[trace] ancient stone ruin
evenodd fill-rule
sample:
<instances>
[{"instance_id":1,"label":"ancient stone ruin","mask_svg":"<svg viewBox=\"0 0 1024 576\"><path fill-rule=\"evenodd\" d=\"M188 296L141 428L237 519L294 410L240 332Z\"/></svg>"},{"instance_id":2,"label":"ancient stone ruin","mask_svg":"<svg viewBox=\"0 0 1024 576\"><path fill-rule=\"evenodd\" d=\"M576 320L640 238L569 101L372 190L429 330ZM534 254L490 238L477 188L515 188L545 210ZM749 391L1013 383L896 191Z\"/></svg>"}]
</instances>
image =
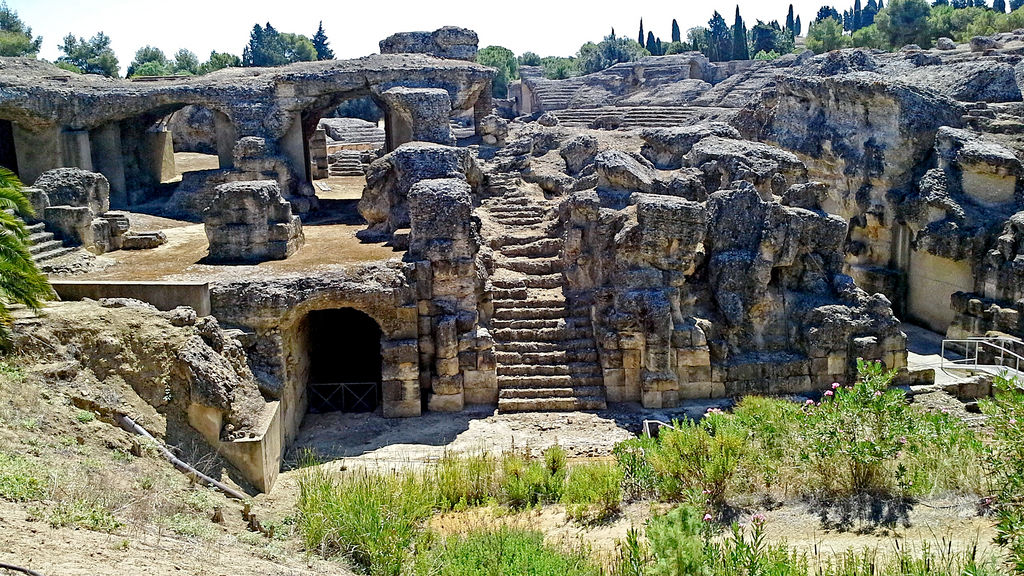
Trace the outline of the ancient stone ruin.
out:
<instances>
[{"instance_id":1,"label":"ancient stone ruin","mask_svg":"<svg viewBox=\"0 0 1024 576\"><path fill-rule=\"evenodd\" d=\"M890 55L861 50L783 56L777 60L712 63L698 53L646 58L575 79L548 80L527 66L504 102L490 98L492 70L473 62L478 41L471 31L448 28L433 32L397 34L381 42L381 54L355 60L297 64L275 69L227 69L202 77L131 83L70 74L36 61L0 58L0 164L16 166L48 231L102 251L137 246L124 214L149 213L205 226L207 250L188 263L188 280L205 280L207 293L170 285L131 288L134 296L167 311L187 302L202 318L183 322L202 332L191 353L226 357L232 371L223 394L241 393L253 417L239 421L238 404L202 401L181 408L187 421L261 486L271 485L281 456L310 410L380 410L385 417L405 417L487 403L502 411L591 410L630 401L652 409L675 407L687 399L810 392L854 379L858 358L881 360L905 383L927 380L930 374L909 370L904 321L957 337L1000 332L1024 337L1024 282L1018 260L1024 251L1022 37L1010 35L988 50L904 50ZM383 124L330 116L344 102L368 97L383 111ZM208 157L209 167L177 174L181 153ZM330 196L334 188L355 181L359 197ZM135 280L129 267L115 265L105 278ZM113 289L97 281L94 294Z\"/></svg>"}]
</instances>

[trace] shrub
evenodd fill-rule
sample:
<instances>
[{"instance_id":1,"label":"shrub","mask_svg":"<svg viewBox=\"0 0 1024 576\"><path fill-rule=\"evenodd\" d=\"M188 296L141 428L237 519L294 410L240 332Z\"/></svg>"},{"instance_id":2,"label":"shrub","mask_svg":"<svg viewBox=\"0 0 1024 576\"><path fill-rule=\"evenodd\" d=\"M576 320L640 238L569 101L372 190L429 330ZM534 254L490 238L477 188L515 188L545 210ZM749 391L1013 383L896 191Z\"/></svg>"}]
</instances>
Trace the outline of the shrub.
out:
<instances>
[{"instance_id":1,"label":"shrub","mask_svg":"<svg viewBox=\"0 0 1024 576\"><path fill-rule=\"evenodd\" d=\"M657 476L650 457L657 448L657 440L644 436L645 437L634 438L621 442L614 447L614 454L623 474L622 488L627 499L638 499L652 496L655 492L657 484Z\"/></svg>"},{"instance_id":2,"label":"shrub","mask_svg":"<svg viewBox=\"0 0 1024 576\"><path fill-rule=\"evenodd\" d=\"M652 455L651 462L658 477L658 490L662 497L678 501L683 499L695 490L701 492L712 508L724 506L725 498L745 450L745 437L733 426L726 425L727 418L705 418L700 424L691 420L675 421L672 428L663 428L659 435L658 447Z\"/></svg>"},{"instance_id":3,"label":"shrub","mask_svg":"<svg viewBox=\"0 0 1024 576\"><path fill-rule=\"evenodd\" d=\"M622 497L622 485L623 475L622 470L615 464L600 463L575 466L569 472L561 499L566 509L567 517L577 521L599 521L610 517L619 511Z\"/></svg>"},{"instance_id":4,"label":"shrub","mask_svg":"<svg viewBox=\"0 0 1024 576\"><path fill-rule=\"evenodd\" d=\"M0 453L0 498L16 502L23 502L41 500L46 497L46 490L45 483L34 474L36 467L22 457Z\"/></svg>"},{"instance_id":5,"label":"shrub","mask_svg":"<svg viewBox=\"0 0 1024 576\"><path fill-rule=\"evenodd\" d=\"M995 384L997 392L994 403L988 406L986 411L991 414L991 423L995 431L995 440L989 458L997 486L998 501L996 508L998 521L996 526L997 534L996 542L1007 550L1008 561L1016 573L1024 573L1024 425L1024 394L1018 382L997 377Z\"/></svg>"},{"instance_id":6,"label":"shrub","mask_svg":"<svg viewBox=\"0 0 1024 576\"><path fill-rule=\"evenodd\" d=\"M462 507L482 505L495 494L497 481L496 474L497 464L494 458L486 454L465 456L445 455L438 463L432 479L436 487L438 507L443 510Z\"/></svg>"},{"instance_id":7,"label":"shrub","mask_svg":"<svg viewBox=\"0 0 1024 576\"><path fill-rule=\"evenodd\" d=\"M398 575L406 558L407 551L417 531L418 525L426 519L433 510L434 495L428 485L411 473L379 475L364 472L336 477L318 467L308 467L302 471L299 481L299 528L307 547L324 555L343 553L373 576Z\"/></svg>"},{"instance_id":8,"label":"shrub","mask_svg":"<svg viewBox=\"0 0 1024 576\"><path fill-rule=\"evenodd\" d=\"M430 536L417 545L418 553L412 571L416 576L491 576L510 575L553 576L600 576L601 570L589 561L586 551L581 549L565 551L546 545L542 532L504 527L494 530L476 530L464 535L454 535L443 540Z\"/></svg>"},{"instance_id":9,"label":"shrub","mask_svg":"<svg viewBox=\"0 0 1024 576\"><path fill-rule=\"evenodd\" d=\"M564 452L558 445L545 450L543 461L534 460L515 453L506 454L503 458L500 496L503 503L515 509L527 508L538 504L556 502L560 499L566 474Z\"/></svg>"},{"instance_id":10,"label":"shrub","mask_svg":"<svg viewBox=\"0 0 1024 576\"><path fill-rule=\"evenodd\" d=\"M806 457L813 463L820 487L855 494L890 492L895 484L895 471L887 470L886 464L893 461L901 451L913 447L908 445L913 432L913 420L902 391L888 389L895 372L886 372L882 363L858 361L859 379L853 386L827 391L819 405L809 402L805 409Z\"/></svg>"}]
</instances>

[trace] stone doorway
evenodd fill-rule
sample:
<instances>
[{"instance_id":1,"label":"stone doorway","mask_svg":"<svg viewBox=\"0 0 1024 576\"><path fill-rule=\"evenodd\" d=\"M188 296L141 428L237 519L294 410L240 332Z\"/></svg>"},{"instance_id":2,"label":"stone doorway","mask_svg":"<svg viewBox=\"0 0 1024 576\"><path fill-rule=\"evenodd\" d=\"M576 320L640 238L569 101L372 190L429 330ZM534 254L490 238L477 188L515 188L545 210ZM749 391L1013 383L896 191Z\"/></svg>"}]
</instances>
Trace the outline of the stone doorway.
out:
<instances>
[{"instance_id":1,"label":"stone doorway","mask_svg":"<svg viewBox=\"0 0 1024 576\"><path fill-rule=\"evenodd\" d=\"M374 412L380 406L382 399L381 384L382 380L381 329L370 316L351 308L343 308L315 311L309 314L310 363L308 389L309 413L342 412Z\"/></svg>"},{"instance_id":2,"label":"stone doorway","mask_svg":"<svg viewBox=\"0 0 1024 576\"><path fill-rule=\"evenodd\" d=\"M0 120L0 166L11 170L15 175L19 174L13 131L13 125L10 121L4 120Z\"/></svg>"}]
</instances>

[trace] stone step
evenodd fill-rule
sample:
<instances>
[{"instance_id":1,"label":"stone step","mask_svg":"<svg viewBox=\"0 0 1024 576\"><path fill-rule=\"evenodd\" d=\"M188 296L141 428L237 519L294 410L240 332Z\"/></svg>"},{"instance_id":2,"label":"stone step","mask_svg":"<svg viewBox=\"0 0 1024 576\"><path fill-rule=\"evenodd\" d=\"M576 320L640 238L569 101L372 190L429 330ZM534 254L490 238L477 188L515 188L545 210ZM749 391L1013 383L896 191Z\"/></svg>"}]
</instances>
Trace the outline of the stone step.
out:
<instances>
[{"instance_id":1,"label":"stone step","mask_svg":"<svg viewBox=\"0 0 1024 576\"><path fill-rule=\"evenodd\" d=\"M580 397L515 399L511 398L499 398L498 409L499 413L526 412L602 410L608 408L604 396Z\"/></svg>"},{"instance_id":2,"label":"stone step","mask_svg":"<svg viewBox=\"0 0 1024 576\"><path fill-rule=\"evenodd\" d=\"M494 329L544 329L566 327L566 320L563 318L537 319L528 319L492 319L491 324Z\"/></svg>"},{"instance_id":3,"label":"stone step","mask_svg":"<svg viewBox=\"0 0 1024 576\"><path fill-rule=\"evenodd\" d=\"M54 234L50 232L42 231L38 231L30 234L29 241L34 244L38 244L49 241L54 239Z\"/></svg>"},{"instance_id":4,"label":"stone step","mask_svg":"<svg viewBox=\"0 0 1024 576\"><path fill-rule=\"evenodd\" d=\"M551 298L517 299L500 299L494 298L493 303L496 317L499 310L521 310L526 308L543 309L552 309L565 310L566 302L563 298L549 297Z\"/></svg>"},{"instance_id":5,"label":"stone step","mask_svg":"<svg viewBox=\"0 0 1024 576\"><path fill-rule=\"evenodd\" d=\"M565 308L559 307L540 307L542 308L504 306L495 306L493 317L494 321L538 320L543 319L564 319L569 316L568 312Z\"/></svg>"},{"instance_id":6,"label":"stone step","mask_svg":"<svg viewBox=\"0 0 1024 576\"><path fill-rule=\"evenodd\" d=\"M567 365L549 364L551 365L509 364L509 365L497 365L497 373L499 377L507 376L512 377L553 376L573 376Z\"/></svg>"},{"instance_id":7,"label":"stone step","mask_svg":"<svg viewBox=\"0 0 1024 576\"><path fill-rule=\"evenodd\" d=\"M533 243L544 240L556 239L558 237L550 235L546 232L537 232L519 231L519 233L503 235L490 241L491 246L499 249L508 246L519 246Z\"/></svg>"},{"instance_id":8,"label":"stone step","mask_svg":"<svg viewBox=\"0 0 1024 576\"><path fill-rule=\"evenodd\" d=\"M509 258L498 261L497 266L501 268L515 271L523 274L539 276L556 274L560 275L564 268L562 260L556 257L538 258L525 258Z\"/></svg>"},{"instance_id":9,"label":"stone step","mask_svg":"<svg viewBox=\"0 0 1024 576\"><path fill-rule=\"evenodd\" d=\"M494 287L501 288L514 288L524 286L528 288L551 288L562 287L564 280L563 274L558 274L536 275L527 275L520 277L503 277L493 278L491 282Z\"/></svg>"},{"instance_id":10,"label":"stone step","mask_svg":"<svg viewBox=\"0 0 1024 576\"><path fill-rule=\"evenodd\" d=\"M538 216L536 217L519 217L503 219L499 219L501 223L507 226L534 226L542 223L546 221L546 218Z\"/></svg>"},{"instance_id":11,"label":"stone step","mask_svg":"<svg viewBox=\"0 0 1024 576\"><path fill-rule=\"evenodd\" d=\"M495 351L495 359L500 364L523 364L536 365L559 364L580 364L582 369L583 363L596 363L600 357L596 348L580 348L582 349L559 350L544 352ZM594 374L598 372L591 371L586 373Z\"/></svg>"},{"instance_id":12,"label":"stone step","mask_svg":"<svg viewBox=\"0 0 1024 576\"><path fill-rule=\"evenodd\" d=\"M554 328L500 328L493 331L495 342L550 342L580 339L592 336L590 326L575 326L565 325Z\"/></svg>"},{"instance_id":13,"label":"stone step","mask_svg":"<svg viewBox=\"0 0 1024 576\"><path fill-rule=\"evenodd\" d=\"M42 253L33 255L33 260L37 263L45 262L71 253L75 251L75 248L66 247L52 250Z\"/></svg>"},{"instance_id":14,"label":"stone step","mask_svg":"<svg viewBox=\"0 0 1024 576\"><path fill-rule=\"evenodd\" d=\"M496 341L494 346L495 352L528 353L545 353L561 351L588 351L596 348L592 338L578 338L553 341L522 340L520 341Z\"/></svg>"},{"instance_id":15,"label":"stone step","mask_svg":"<svg viewBox=\"0 0 1024 576\"><path fill-rule=\"evenodd\" d=\"M505 246L500 248L501 254L510 257L530 257L537 258L556 257L560 254L563 244L562 238L543 238L539 240L525 244L511 245Z\"/></svg>"},{"instance_id":16,"label":"stone step","mask_svg":"<svg viewBox=\"0 0 1024 576\"><path fill-rule=\"evenodd\" d=\"M565 387L572 387L572 377L568 374L560 375L546 375L524 376L498 375L497 379L498 389L501 390L507 388L517 388L521 389L532 388Z\"/></svg>"},{"instance_id":17,"label":"stone step","mask_svg":"<svg viewBox=\"0 0 1024 576\"><path fill-rule=\"evenodd\" d=\"M29 252L34 256L53 251L54 250L63 247L63 242L56 240L50 240L32 244L29 248Z\"/></svg>"},{"instance_id":18,"label":"stone step","mask_svg":"<svg viewBox=\"0 0 1024 576\"><path fill-rule=\"evenodd\" d=\"M530 388L510 388L499 390L499 398L517 399L544 398L603 397L604 393L603 389L599 386L575 387Z\"/></svg>"},{"instance_id":19,"label":"stone step","mask_svg":"<svg viewBox=\"0 0 1024 576\"><path fill-rule=\"evenodd\" d=\"M26 229L30 234L34 234L41 233L45 231L45 223L41 222L39 222L30 225L26 225Z\"/></svg>"},{"instance_id":20,"label":"stone step","mask_svg":"<svg viewBox=\"0 0 1024 576\"><path fill-rule=\"evenodd\" d=\"M492 205L488 207L488 211L494 215L503 214L501 215L511 214L515 215L524 214L543 215L548 212L549 207L543 206L531 205L527 203L516 202L507 204L503 203Z\"/></svg>"}]
</instances>

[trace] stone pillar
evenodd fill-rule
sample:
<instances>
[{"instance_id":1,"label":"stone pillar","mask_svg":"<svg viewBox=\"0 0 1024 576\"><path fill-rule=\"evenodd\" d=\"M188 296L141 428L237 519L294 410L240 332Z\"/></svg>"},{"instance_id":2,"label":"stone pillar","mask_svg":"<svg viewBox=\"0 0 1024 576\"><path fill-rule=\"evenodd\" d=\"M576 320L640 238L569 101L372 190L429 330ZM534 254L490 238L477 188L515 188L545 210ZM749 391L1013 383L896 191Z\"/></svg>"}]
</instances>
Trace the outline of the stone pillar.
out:
<instances>
[{"instance_id":1,"label":"stone pillar","mask_svg":"<svg viewBox=\"0 0 1024 576\"><path fill-rule=\"evenodd\" d=\"M220 169L229 169L234 168L234 164L233 149L238 138L237 134L237 130L226 115L217 111L213 111L214 124L219 165Z\"/></svg>"},{"instance_id":2,"label":"stone pillar","mask_svg":"<svg viewBox=\"0 0 1024 576\"><path fill-rule=\"evenodd\" d=\"M491 85L489 82L478 97L474 105L474 124L476 131L476 135L482 136L481 127L483 119L493 113L493 102L491 89Z\"/></svg>"},{"instance_id":3,"label":"stone pillar","mask_svg":"<svg viewBox=\"0 0 1024 576\"><path fill-rule=\"evenodd\" d=\"M383 400L382 413L385 418L409 417L420 416L422 407L419 379L419 348L417 339L406 339L402 340L386 340L382 342L382 392Z\"/></svg>"},{"instance_id":4,"label":"stone pillar","mask_svg":"<svg viewBox=\"0 0 1024 576\"><path fill-rule=\"evenodd\" d=\"M319 128L314 131L312 136L309 140L310 175L313 180L323 179L328 177L329 162L327 151L327 141L325 129Z\"/></svg>"},{"instance_id":5,"label":"stone pillar","mask_svg":"<svg viewBox=\"0 0 1024 576\"><path fill-rule=\"evenodd\" d=\"M451 101L447 90L432 88L413 88L398 87L387 90L382 96L386 110L386 151L390 152L402 144L413 141L429 142L447 145L454 145L456 141L450 127L449 118L451 111Z\"/></svg>"},{"instance_id":6,"label":"stone pillar","mask_svg":"<svg viewBox=\"0 0 1024 576\"><path fill-rule=\"evenodd\" d=\"M177 172L174 157L172 133L167 130L145 132L145 151L143 157L147 164L146 168L152 181L156 183L161 183L177 177Z\"/></svg>"},{"instance_id":7,"label":"stone pillar","mask_svg":"<svg viewBox=\"0 0 1024 576\"><path fill-rule=\"evenodd\" d=\"M304 239L300 218L292 215L290 203L282 198L278 184L272 180L225 183L217 187L215 196L204 215L205 230L209 241L210 259L233 262L250 262L287 258L302 246Z\"/></svg>"},{"instance_id":8,"label":"stone pillar","mask_svg":"<svg viewBox=\"0 0 1024 576\"><path fill-rule=\"evenodd\" d=\"M55 126L41 129L37 131L32 131L22 128L18 123L12 123L12 129L16 155L21 181L27 184L34 182L42 173L52 169L64 166L62 158L63 149L60 128Z\"/></svg>"},{"instance_id":9,"label":"stone pillar","mask_svg":"<svg viewBox=\"0 0 1024 576\"><path fill-rule=\"evenodd\" d=\"M93 170L91 146L88 131L82 130L66 130L61 133L62 139L62 157L64 166L78 168L89 171Z\"/></svg>"},{"instance_id":10,"label":"stone pillar","mask_svg":"<svg viewBox=\"0 0 1024 576\"><path fill-rule=\"evenodd\" d=\"M123 209L128 207L128 199L120 128L117 123L111 123L91 131L90 136L92 148L93 163L97 171L103 174L107 179L110 185L110 204L113 209Z\"/></svg>"},{"instance_id":11,"label":"stone pillar","mask_svg":"<svg viewBox=\"0 0 1024 576\"><path fill-rule=\"evenodd\" d=\"M305 151L306 144L303 140L303 132L300 118L296 115L288 131L282 138L280 142L280 148L281 152L287 159L294 173L302 180L309 181L309 174Z\"/></svg>"}]
</instances>

